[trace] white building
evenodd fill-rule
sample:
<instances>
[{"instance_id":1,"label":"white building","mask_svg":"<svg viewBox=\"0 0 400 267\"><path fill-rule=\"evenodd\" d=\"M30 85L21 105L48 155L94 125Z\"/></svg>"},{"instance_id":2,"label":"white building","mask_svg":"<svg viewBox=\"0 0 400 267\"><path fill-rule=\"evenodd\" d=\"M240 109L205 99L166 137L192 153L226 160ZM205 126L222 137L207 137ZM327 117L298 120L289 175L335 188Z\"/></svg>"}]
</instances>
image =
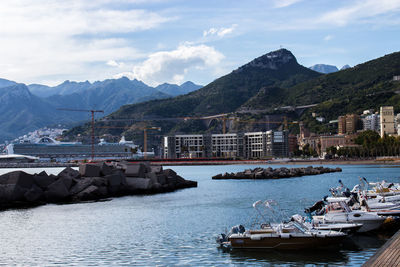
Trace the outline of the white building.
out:
<instances>
[{"instance_id":1,"label":"white building","mask_svg":"<svg viewBox=\"0 0 400 267\"><path fill-rule=\"evenodd\" d=\"M213 134L211 137L212 148L211 149L212 153L212 157L216 157L233 158L237 157L242 156L243 148L243 137L235 133L230 133L226 134Z\"/></svg>"},{"instance_id":2,"label":"white building","mask_svg":"<svg viewBox=\"0 0 400 267\"><path fill-rule=\"evenodd\" d=\"M371 130L375 131L380 132L380 115L378 114L372 114L370 115L365 116L367 117L362 118L363 126L363 130Z\"/></svg>"},{"instance_id":3,"label":"white building","mask_svg":"<svg viewBox=\"0 0 400 267\"><path fill-rule=\"evenodd\" d=\"M266 141L265 136L265 132L249 132L244 134L244 145L245 157L248 158L262 158L267 154L265 153L266 147L265 143Z\"/></svg>"}]
</instances>

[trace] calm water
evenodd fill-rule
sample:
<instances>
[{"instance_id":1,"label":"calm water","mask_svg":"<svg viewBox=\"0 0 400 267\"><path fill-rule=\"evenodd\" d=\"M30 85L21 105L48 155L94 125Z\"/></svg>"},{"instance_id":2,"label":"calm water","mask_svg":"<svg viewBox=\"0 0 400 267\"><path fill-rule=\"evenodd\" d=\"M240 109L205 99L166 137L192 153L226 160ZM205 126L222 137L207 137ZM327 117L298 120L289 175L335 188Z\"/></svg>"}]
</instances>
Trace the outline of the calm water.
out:
<instances>
[{"instance_id":1,"label":"calm water","mask_svg":"<svg viewBox=\"0 0 400 267\"><path fill-rule=\"evenodd\" d=\"M242 181L225 180L221 181L211 181L211 176L225 171L234 172L256 167L255 165L235 165L233 166L182 166L170 167L185 178L198 181L198 187L160 195L123 197L104 202L63 205L48 205L30 209L18 210L11 210L0 212L0 265L73 266L119 266L123 265L160 266L182 265L201 266L298 265L335 265L358 266L365 262L385 241L385 237L375 236L358 236L349 241L339 250L332 251L328 250L303 252L238 252L226 253L217 248L214 237L228 227L241 223L247 223L254 214L252 203L260 199L276 199L289 214L301 213L305 206L313 203L328 193L329 187L336 187L339 178L347 185L352 186L358 182L358 177L363 176L372 181L384 179L400 183L399 168L386 166L341 166L344 172L280 180ZM49 173L58 173L61 169L45 169ZM37 169L26 169L31 173L42 171ZM0 173L7 173L11 169L1 169Z\"/></svg>"}]
</instances>

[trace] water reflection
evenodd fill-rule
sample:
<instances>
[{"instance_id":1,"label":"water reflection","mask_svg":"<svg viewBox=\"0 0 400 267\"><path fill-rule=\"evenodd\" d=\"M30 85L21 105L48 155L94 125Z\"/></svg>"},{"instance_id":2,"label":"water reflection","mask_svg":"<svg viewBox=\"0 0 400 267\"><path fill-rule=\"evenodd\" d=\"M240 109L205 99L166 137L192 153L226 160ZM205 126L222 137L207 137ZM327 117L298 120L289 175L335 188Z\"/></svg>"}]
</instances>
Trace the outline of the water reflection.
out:
<instances>
[{"instance_id":1,"label":"water reflection","mask_svg":"<svg viewBox=\"0 0 400 267\"><path fill-rule=\"evenodd\" d=\"M336 249L322 249L320 250L303 250L287 251L265 250L237 250L230 252L230 256L233 263L247 263L251 262L277 264L296 264L301 265L313 263L314 264L338 264L345 265L348 261L348 256L344 253Z\"/></svg>"}]
</instances>

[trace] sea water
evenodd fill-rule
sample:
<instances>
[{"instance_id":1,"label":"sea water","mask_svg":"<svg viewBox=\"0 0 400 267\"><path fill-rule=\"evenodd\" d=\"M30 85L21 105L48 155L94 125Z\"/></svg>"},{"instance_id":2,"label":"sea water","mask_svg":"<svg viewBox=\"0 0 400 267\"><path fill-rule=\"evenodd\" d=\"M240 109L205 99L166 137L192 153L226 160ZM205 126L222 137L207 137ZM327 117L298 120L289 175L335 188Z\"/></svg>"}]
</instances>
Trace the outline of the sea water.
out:
<instances>
[{"instance_id":1,"label":"sea water","mask_svg":"<svg viewBox=\"0 0 400 267\"><path fill-rule=\"evenodd\" d=\"M284 213L291 215L295 213L303 214L304 207L311 205L329 193L329 188L338 186L339 178L351 189L359 181L359 177L365 177L370 181L386 180L400 183L399 166L366 166L362 165L328 166L343 168L342 172L275 180L212 180L211 177L219 173L242 171L249 168L262 167L270 167L267 165L227 165L223 166L168 166L186 179L198 181L198 187L157 195L131 196L111 199L110 201L62 205L51 204L29 209L12 209L0 212L0 265L45 266L170 266L216 266L285 265L291 266L318 265L360 266L381 247L388 237L380 235L359 235L349 239L336 250L300 251L238 251L227 253L218 248L214 237L237 224L248 225L255 214L252 203L258 200L272 199L278 202ZM63 169L49 168L45 170L49 173L57 174ZM40 172L44 169L24 169L30 173ZM1 169L0 174L12 171L9 169ZM301 167L292 165L286 167Z\"/></svg>"}]
</instances>

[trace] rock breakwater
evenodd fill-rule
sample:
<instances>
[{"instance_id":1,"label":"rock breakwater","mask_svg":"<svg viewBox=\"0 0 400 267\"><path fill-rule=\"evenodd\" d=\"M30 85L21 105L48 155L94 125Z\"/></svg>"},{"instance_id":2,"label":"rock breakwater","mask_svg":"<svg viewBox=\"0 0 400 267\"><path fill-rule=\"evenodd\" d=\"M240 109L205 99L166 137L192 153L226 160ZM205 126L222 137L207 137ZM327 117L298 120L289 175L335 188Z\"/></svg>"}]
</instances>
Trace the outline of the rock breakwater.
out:
<instances>
[{"instance_id":1,"label":"rock breakwater","mask_svg":"<svg viewBox=\"0 0 400 267\"><path fill-rule=\"evenodd\" d=\"M102 162L98 163L83 164L79 166L79 171L67 167L57 175L48 174L44 171L33 175L20 171L10 172L0 176L0 208L5 208L34 206L49 203L71 203L85 201L105 199L110 197L139 194L151 194L169 192L179 189L197 187L197 182L184 179L171 169L167 169L163 170L162 166L152 166L143 163L133 164L126 162L116 162L108 163Z\"/></svg>"},{"instance_id":2,"label":"rock breakwater","mask_svg":"<svg viewBox=\"0 0 400 267\"><path fill-rule=\"evenodd\" d=\"M308 175L315 175L334 172L340 172L343 170L340 168L328 168L320 166L321 167L317 167L307 166L309 167L293 168L289 168L283 167L274 169L270 167L268 168L263 168L247 169L243 172L219 174L212 177L212 179L272 179L289 178L294 177L298 177Z\"/></svg>"}]
</instances>

